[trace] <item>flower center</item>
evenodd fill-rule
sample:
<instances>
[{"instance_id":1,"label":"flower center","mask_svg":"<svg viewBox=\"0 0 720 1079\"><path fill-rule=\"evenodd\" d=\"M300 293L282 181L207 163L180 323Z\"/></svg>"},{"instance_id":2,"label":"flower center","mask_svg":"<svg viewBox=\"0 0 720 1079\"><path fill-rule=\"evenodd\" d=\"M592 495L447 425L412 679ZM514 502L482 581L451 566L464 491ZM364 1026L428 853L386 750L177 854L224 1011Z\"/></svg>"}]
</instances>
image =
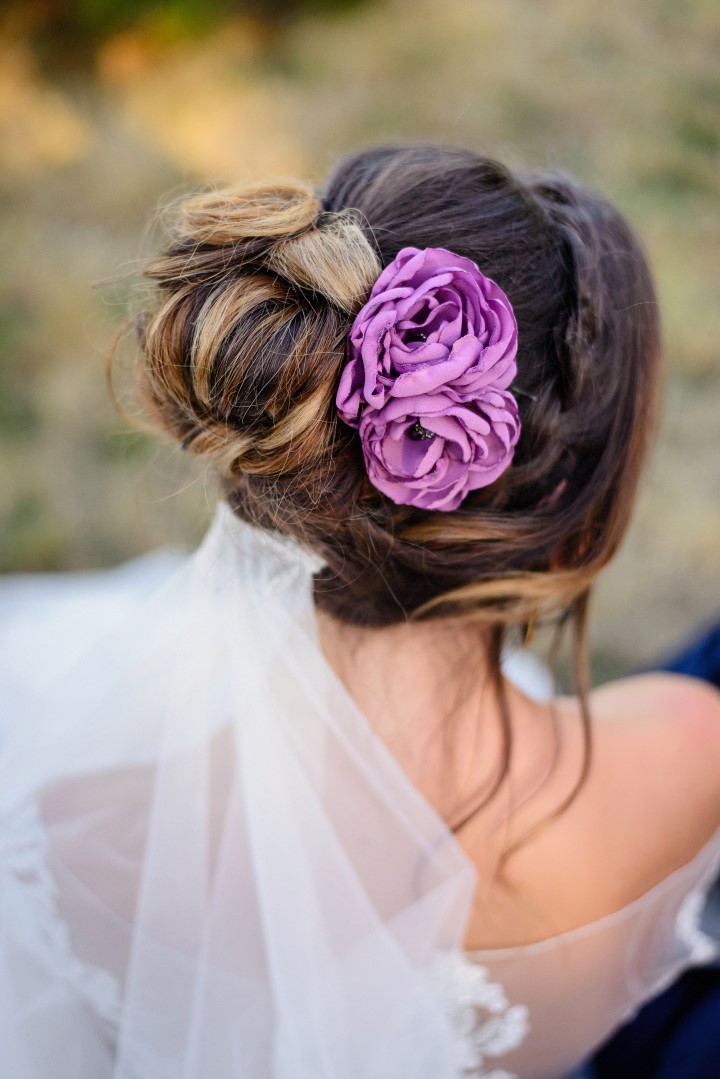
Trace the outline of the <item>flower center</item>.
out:
<instances>
[{"instance_id":1,"label":"flower center","mask_svg":"<svg viewBox=\"0 0 720 1079\"><path fill-rule=\"evenodd\" d=\"M428 440L435 437L435 433L422 427L418 418L413 426L412 426L406 431L409 438L415 441Z\"/></svg>"}]
</instances>

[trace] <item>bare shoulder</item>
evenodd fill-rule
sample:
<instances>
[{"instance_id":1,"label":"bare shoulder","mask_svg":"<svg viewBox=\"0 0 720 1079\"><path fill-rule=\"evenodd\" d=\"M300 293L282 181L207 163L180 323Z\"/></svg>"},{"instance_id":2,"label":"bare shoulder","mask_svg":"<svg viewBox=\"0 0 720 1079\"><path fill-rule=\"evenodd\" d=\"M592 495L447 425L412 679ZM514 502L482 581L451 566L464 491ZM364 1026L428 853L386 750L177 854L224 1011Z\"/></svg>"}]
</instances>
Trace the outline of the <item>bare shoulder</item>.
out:
<instances>
[{"instance_id":1,"label":"bare shoulder","mask_svg":"<svg viewBox=\"0 0 720 1079\"><path fill-rule=\"evenodd\" d=\"M592 738L590 768L584 783L562 812L554 813L576 789L584 758L581 708L576 697L557 700L553 713L558 724L559 754L546 784L517 816L519 832L533 837L517 849L505 866L505 878L510 886L504 922L499 922L498 939L503 943L525 943L551 934L510 898L522 895L528 910L541 911L557 934L611 914L642 895L695 856L720 826L720 693L697 680L663 673L627 678L599 688L590 695ZM543 727L539 712L530 727L519 731L518 737ZM534 833L535 823L549 822Z\"/></svg>"},{"instance_id":2,"label":"bare shoulder","mask_svg":"<svg viewBox=\"0 0 720 1079\"><path fill-rule=\"evenodd\" d=\"M659 671L622 679L600 686L591 693L593 708L604 715L625 718L631 713L636 721L643 722L647 719L675 722L686 720L712 724L720 714L720 691L707 682L684 675Z\"/></svg>"},{"instance_id":3,"label":"bare shoulder","mask_svg":"<svg viewBox=\"0 0 720 1079\"><path fill-rule=\"evenodd\" d=\"M591 694L590 704L600 745L606 742L611 750L615 747L639 753L646 762L667 763L671 773L680 777L689 768L697 781L705 774L709 783L720 793L720 692L710 684L688 676L658 672L625 679L600 687Z\"/></svg>"},{"instance_id":4,"label":"bare shoulder","mask_svg":"<svg viewBox=\"0 0 720 1079\"><path fill-rule=\"evenodd\" d=\"M720 693L709 684L681 675L654 673L614 682L593 692L590 702L594 725L594 762L588 786L589 808L606 821L621 861L626 864L629 889L637 894L692 858L720 826Z\"/></svg>"}]
</instances>

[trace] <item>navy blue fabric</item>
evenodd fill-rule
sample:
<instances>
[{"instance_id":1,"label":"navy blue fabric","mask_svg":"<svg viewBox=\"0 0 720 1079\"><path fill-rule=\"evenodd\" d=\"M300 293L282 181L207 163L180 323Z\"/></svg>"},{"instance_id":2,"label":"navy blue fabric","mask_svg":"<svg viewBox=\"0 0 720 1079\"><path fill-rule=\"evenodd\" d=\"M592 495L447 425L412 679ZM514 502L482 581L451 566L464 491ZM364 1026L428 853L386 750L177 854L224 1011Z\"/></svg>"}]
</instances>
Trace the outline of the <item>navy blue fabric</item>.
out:
<instances>
[{"instance_id":1,"label":"navy blue fabric","mask_svg":"<svg viewBox=\"0 0 720 1079\"><path fill-rule=\"evenodd\" d=\"M712 968L694 968L687 972L662 995L647 1004L633 1021L619 1031L596 1055L591 1063L593 1079L718 1079L720 1075L720 969Z\"/></svg>"},{"instance_id":2,"label":"navy blue fabric","mask_svg":"<svg viewBox=\"0 0 720 1079\"><path fill-rule=\"evenodd\" d=\"M696 968L687 972L659 997L651 1001L594 1056L583 1073L584 1079L720 1079L720 968L716 965L708 968ZM708 629L676 655L654 668L695 676L720 687L720 625ZM717 883L710 898L709 908L717 907L720 900L720 887Z\"/></svg>"},{"instance_id":3,"label":"navy blue fabric","mask_svg":"<svg viewBox=\"0 0 720 1079\"><path fill-rule=\"evenodd\" d=\"M685 648L675 655L653 668L683 674L691 675L709 682L720 688L720 624L705 631Z\"/></svg>"}]
</instances>

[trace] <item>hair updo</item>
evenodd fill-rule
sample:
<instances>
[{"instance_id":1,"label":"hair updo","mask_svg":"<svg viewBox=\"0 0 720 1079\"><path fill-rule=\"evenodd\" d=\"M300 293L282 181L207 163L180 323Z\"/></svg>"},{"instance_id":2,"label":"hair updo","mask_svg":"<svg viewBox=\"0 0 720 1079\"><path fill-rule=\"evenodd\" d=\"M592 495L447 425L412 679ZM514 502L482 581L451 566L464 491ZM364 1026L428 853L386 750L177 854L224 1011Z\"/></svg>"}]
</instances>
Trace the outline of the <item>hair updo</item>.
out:
<instances>
[{"instance_id":1,"label":"hair updo","mask_svg":"<svg viewBox=\"0 0 720 1079\"><path fill-rule=\"evenodd\" d=\"M618 210L568 177L553 173L517 173L472 152L428 146L368 149L345 159L320 193L298 183L256 186L195 197L183 204L173 241L146 269L161 293L158 311L139 320L145 395L156 421L186 448L215 460L232 510L256 526L290 535L320 555L328 565L315 581L317 604L345 622L377 627L413 617L461 616L486 623L500 648L504 627L554 615L583 624L589 585L615 551L626 527L654 413L659 334L652 282L639 244ZM335 398L350 326L382 269L405 247L443 247L473 260L507 294L516 315L519 344L515 385L523 430L511 466L494 484L473 492L451 513L435 513L393 503L368 481L359 437L336 415Z\"/></svg>"}]
</instances>

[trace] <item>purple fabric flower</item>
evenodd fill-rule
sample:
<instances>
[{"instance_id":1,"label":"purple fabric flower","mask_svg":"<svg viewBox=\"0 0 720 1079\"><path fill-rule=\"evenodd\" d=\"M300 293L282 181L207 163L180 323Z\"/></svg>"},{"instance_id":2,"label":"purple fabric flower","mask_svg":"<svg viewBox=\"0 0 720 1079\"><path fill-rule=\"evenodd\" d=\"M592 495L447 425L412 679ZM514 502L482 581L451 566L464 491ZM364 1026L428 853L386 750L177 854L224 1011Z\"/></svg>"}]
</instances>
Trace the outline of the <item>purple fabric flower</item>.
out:
<instances>
[{"instance_id":1,"label":"purple fabric flower","mask_svg":"<svg viewBox=\"0 0 720 1079\"><path fill-rule=\"evenodd\" d=\"M517 326L510 302L500 288L470 260L441 248L420 249L407 247L382 272L349 332L348 361L342 372L336 402L341 419L359 430L370 481L395 502L432 510L456 510L470 490L490 485L508 468L521 430L516 400L508 388L516 374Z\"/></svg>"}]
</instances>

